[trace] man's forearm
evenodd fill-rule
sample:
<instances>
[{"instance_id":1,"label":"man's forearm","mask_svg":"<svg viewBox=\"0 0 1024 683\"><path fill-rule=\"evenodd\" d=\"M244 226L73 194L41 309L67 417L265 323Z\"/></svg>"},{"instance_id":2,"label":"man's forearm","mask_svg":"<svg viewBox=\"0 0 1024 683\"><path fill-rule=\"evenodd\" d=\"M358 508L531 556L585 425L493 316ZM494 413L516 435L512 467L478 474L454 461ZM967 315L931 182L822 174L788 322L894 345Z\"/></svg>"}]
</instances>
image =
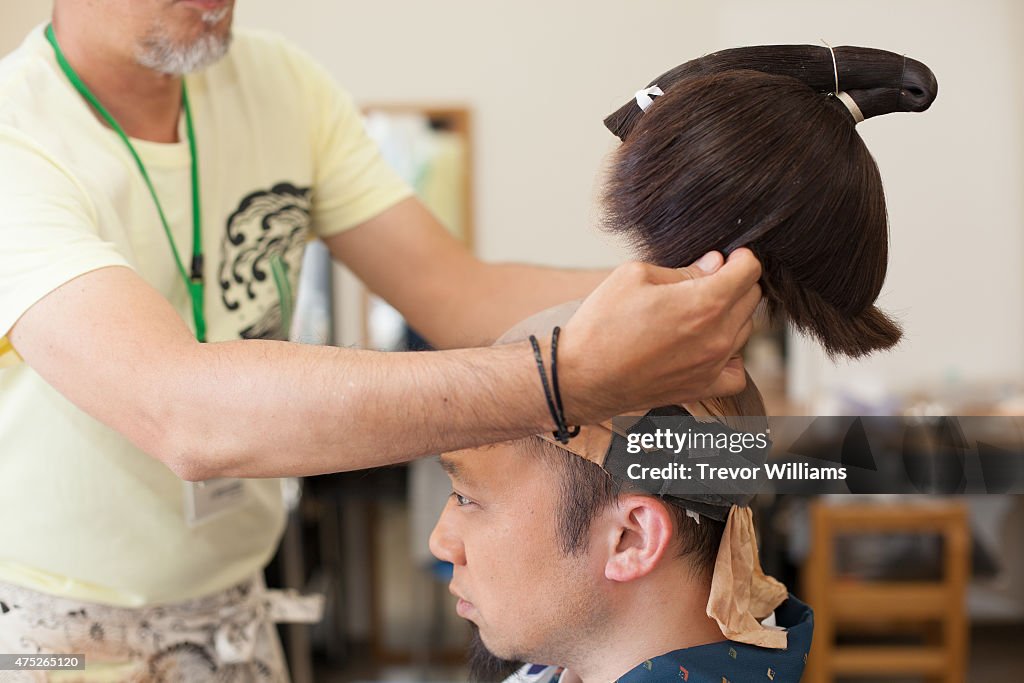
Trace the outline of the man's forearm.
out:
<instances>
[{"instance_id":1,"label":"man's forearm","mask_svg":"<svg viewBox=\"0 0 1024 683\"><path fill-rule=\"evenodd\" d=\"M459 289L457 296L451 297L446 315L433 315L416 328L438 348L456 348L489 344L520 320L548 307L565 302L586 297L611 272L607 270L580 270L560 269L534 265L509 263L505 264L481 264L472 282Z\"/></svg>"},{"instance_id":2,"label":"man's forearm","mask_svg":"<svg viewBox=\"0 0 1024 683\"><path fill-rule=\"evenodd\" d=\"M449 352L394 354L256 340L198 343L173 308L130 269L113 267L92 271L61 286L30 309L11 331L11 342L29 365L68 399L186 479L203 479L231 475L257 477L312 474L384 465L428 453L552 429L529 344ZM572 362L563 373L570 389L573 383Z\"/></svg>"},{"instance_id":3,"label":"man's forearm","mask_svg":"<svg viewBox=\"0 0 1024 683\"><path fill-rule=\"evenodd\" d=\"M201 345L182 363L202 379L184 400L175 400L159 441L164 444L158 456L186 478L300 476L386 465L421 455L494 442L552 429L531 349L524 343L493 348L429 353L383 353L272 342L248 341Z\"/></svg>"},{"instance_id":4,"label":"man's forearm","mask_svg":"<svg viewBox=\"0 0 1024 683\"><path fill-rule=\"evenodd\" d=\"M206 345L202 350L211 368L233 368L224 383L239 375L251 378L239 386L230 422L242 428L227 434L212 410L190 409L187 423L209 421L208 428L194 432L227 440L216 456L188 458L207 476L299 476L377 466L427 454L490 443L552 429L531 348L527 345L426 354L389 354L332 348L311 348L298 355L294 347L271 342ZM470 290L471 304L454 307L452 317L440 317L444 324L431 326L437 344L447 347L489 344L524 317L558 303L585 297L608 275L607 271L568 270L521 264L487 264L477 285ZM212 460L214 473L204 472ZM239 374L242 365L252 370ZM256 397L271 397L261 403Z\"/></svg>"}]
</instances>

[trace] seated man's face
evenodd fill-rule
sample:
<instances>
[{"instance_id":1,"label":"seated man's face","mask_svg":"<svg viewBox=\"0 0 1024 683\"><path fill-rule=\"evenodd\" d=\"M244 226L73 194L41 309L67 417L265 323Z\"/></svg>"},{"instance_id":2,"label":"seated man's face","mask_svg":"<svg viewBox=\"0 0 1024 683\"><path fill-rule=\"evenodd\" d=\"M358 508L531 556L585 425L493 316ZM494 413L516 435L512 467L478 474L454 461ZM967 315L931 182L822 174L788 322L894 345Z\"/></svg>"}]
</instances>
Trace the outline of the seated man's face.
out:
<instances>
[{"instance_id":1,"label":"seated man's face","mask_svg":"<svg viewBox=\"0 0 1024 683\"><path fill-rule=\"evenodd\" d=\"M454 490L429 540L432 554L455 566L450 591L460 598L456 611L478 627L481 639L489 651L503 659L552 663L586 638L586 629L602 624L608 597L602 595L604 563L594 551L595 539L579 554L567 555L559 544L558 529L559 479L542 458L523 452L513 443L445 454L440 460L451 478Z\"/></svg>"}]
</instances>

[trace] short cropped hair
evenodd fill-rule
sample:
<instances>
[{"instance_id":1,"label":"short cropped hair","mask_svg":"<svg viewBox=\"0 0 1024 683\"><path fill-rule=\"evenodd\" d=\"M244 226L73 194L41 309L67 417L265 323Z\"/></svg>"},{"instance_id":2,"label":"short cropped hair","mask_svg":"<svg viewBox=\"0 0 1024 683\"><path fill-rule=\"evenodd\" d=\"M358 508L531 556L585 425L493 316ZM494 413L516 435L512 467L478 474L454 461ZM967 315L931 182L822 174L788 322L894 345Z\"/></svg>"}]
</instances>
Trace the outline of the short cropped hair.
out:
<instances>
[{"instance_id":1,"label":"short cropped hair","mask_svg":"<svg viewBox=\"0 0 1024 683\"><path fill-rule=\"evenodd\" d=\"M620 496L631 491L625 490L623 483L596 464L566 451L547 441L535 436L519 441L524 451L542 459L556 474L559 493L557 507L557 533L561 550L568 555L580 555L587 549L591 525L598 515L609 506L616 505ZM652 496L664 503L673 520L678 556L687 558L695 575L711 578L726 523L702 516L699 524L691 517L687 517L685 508L671 498Z\"/></svg>"}]
</instances>

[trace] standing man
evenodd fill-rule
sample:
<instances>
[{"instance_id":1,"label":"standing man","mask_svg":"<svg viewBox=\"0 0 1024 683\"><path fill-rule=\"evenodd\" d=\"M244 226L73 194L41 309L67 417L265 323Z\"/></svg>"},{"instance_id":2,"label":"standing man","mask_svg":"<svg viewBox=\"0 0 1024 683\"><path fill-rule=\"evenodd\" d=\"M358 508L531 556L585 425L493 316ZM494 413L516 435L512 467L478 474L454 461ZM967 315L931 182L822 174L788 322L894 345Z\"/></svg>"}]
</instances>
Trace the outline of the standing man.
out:
<instances>
[{"instance_id":1,"label":"standing man","mask_svg":"<svg viewBox=\"0 0 1024 683\"><path fill-rule=\"evenodd\" d=\"M609 275L480 263L455 242L388 169L362 131L357 109L318 64L273 36L231 32L233 0L55 0L52 26L35 30L0 66L0 463L0 652L84 652L100 680L286 680L282 657L269 623L295 607L262 593L257 576L276 548L285 520L277 478L377 466L556 428L529 343L411 355L304 346L282 342L304 241L311 232L439 349L483 343L532 311L593 292L561 334L557 356L565 423L593 423L630 410L737 392L744 384L737 353L750 332L760 267L749 251L709 255L683 272L630 263ZM552 368L549 337L540 340L545 367Z\"/></svg>"}]
</instances>

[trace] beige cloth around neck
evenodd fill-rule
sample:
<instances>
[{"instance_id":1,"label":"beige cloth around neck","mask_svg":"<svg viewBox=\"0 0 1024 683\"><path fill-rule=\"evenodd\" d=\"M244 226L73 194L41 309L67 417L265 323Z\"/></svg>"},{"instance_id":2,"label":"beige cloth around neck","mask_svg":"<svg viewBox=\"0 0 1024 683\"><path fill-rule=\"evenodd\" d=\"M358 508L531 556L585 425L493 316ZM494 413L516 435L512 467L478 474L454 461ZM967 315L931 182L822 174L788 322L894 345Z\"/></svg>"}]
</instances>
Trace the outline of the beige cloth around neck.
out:
<instances>
[{"instance_id":1,"label":"beige cloth around neck","mask_svg":"<svg viewBox=\"0 0 1024 683\"><path fill-rule=\"evenodd\" d=\"M751 509L734 505L730 511L717 556L706 614L716 620L727 639L762 647L784 649L788 645L787 633L784 628L760 624L789 596L786 587L778 580L764 574L760 563Z\"/></svg>"}]
</instances>

